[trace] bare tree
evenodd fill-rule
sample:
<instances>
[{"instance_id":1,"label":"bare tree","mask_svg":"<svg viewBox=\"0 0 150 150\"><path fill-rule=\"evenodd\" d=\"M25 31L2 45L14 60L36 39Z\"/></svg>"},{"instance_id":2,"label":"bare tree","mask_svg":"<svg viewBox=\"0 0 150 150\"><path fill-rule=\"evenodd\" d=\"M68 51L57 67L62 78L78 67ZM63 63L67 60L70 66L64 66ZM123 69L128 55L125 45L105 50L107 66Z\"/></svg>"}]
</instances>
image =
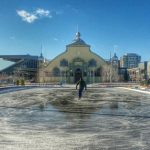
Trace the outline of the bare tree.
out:
<instances>
[{"instance_id":1,"label":"bare tree","mask_svg":"<svg viewBox=\"0 0 150 150\"><path fill-rule=\"evenodd\" d=\"M104 65L102 68L102 81L105 82L114 82L118 81L119 78L117 69L113 67L110 65Z\"/></svg>"}]
</instances>

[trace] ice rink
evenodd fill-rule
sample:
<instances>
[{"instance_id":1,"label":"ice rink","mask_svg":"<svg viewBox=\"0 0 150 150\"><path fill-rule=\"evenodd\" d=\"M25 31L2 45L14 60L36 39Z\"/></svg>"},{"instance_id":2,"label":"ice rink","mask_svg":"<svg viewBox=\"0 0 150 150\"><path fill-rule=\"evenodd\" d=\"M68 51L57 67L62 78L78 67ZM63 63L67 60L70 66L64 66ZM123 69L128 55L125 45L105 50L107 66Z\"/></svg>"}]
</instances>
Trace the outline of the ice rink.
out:
<instances>
[{"instance_id":1,"label":"ice rink","mask_svg":"<svg viewBox=\"0 0 150 150\"><path fill-rule=\"evenodd\" d=\"M36 89L32 89L8 93L4 94L0 94L0 150L81 150L146 150L150 149L150 95L118 88L92 88L83 93L83 98L78 101L77 91L72 88L38 88Z\"/></svg>"}]
</instances>

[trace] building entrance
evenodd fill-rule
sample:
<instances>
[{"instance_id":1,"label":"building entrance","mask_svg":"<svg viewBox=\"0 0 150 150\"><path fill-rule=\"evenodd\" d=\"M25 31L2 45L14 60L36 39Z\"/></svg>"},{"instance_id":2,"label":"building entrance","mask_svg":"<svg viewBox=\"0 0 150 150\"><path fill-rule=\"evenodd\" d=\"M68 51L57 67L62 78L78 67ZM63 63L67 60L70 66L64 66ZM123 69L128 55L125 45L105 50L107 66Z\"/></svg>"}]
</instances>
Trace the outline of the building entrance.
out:
<instances>
[{"instance_id":1,"label":"building entrance","mask_svg":"<svg viewBox=\"0 0 150 150\"><path fill-rule=\"evenodd\" d=\"M77 83L82 75L82 70L79 68L78 67L75 71L75 75L74 82Z\"/></svg>"}]
</instances>

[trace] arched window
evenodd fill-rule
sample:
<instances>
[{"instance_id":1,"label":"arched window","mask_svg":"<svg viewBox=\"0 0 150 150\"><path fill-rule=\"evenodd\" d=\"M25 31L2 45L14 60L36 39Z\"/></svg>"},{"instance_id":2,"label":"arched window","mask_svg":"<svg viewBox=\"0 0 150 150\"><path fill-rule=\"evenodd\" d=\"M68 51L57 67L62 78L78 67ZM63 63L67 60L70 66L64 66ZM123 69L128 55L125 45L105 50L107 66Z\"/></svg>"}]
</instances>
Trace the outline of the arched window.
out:
<instances>
[{"instance_id":1,"label":"arched window","mask_svg":"<svg viewBox=\"0 0 150 150\"><path fill-rule=\"evenodd\" d=\"M60 76L60 69L57 67L56 66L53 70L53 75L56 76Z\"/></svg>"},{"instance_id":2,"label":"arched window","mask_svg":"<svg viewBox=\"0 0 150 150\"><path fill-rule=\"evenodd\" d=\"M60 62L60 66L63 67L67 67L68 65L68 61L66 59L62 59Z\"/></svg>"},{"instance_id":3,"label":"arched window","mask_svg":"<svg viewBox=\"0 0 150 150\"><path fill-rule=\"evenodd\" d=\"M96 65L97 65L95 60L94 59L90 59L92 60L89 60L88 65L90 67L96 67Z\"/></svg>"}]
</instances>

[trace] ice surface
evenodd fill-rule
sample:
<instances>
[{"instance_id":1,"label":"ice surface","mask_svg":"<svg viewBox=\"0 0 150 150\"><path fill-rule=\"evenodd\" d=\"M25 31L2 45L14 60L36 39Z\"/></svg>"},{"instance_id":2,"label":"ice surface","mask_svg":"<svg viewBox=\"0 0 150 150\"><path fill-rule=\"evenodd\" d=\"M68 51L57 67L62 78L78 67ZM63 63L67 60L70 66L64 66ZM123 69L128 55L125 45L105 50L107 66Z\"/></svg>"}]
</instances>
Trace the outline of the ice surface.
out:
<instances>
[{"instance_id":1,"label":"ice surface","mask_svg":"<svg viewBox=\"0 0 150 150\"><path fill-rule=\"evenodd\" d=\"M88 89L83 95L82 99L78 101L77 91L72 89L56 89L41 88L37 89L32 89L4 94L0 94L0 150L35 150L69 150L73 149L106 150L145 150L150 149L150 95L135 92L116 88L104 88Z\"/></svg>"}]
</instances>

